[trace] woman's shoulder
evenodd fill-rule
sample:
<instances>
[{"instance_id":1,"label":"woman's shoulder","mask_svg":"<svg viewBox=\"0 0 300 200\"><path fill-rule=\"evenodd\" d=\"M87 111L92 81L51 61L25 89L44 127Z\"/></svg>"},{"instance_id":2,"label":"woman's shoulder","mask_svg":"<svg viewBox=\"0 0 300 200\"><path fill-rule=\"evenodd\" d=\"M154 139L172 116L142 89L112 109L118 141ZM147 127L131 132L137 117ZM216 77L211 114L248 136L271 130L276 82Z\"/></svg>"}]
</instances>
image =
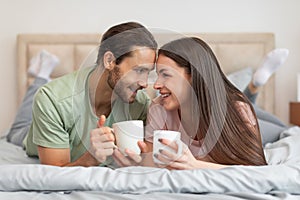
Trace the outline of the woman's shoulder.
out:
<instances>
[{"instance_id":1,"label":"woman's shoulder","mask_svg":"<svg viewBox=\"0 0 300 200\"><path fill-rule=\"evenodd\" d=\"M254 113L253 112L253 108L252 110L250 104L245 102L240 101L236 101L235 100L234 105L238 112L241 118L244 122L249 123L252 125L256 125L256 118Z\"/></svg>"}]
</instances>

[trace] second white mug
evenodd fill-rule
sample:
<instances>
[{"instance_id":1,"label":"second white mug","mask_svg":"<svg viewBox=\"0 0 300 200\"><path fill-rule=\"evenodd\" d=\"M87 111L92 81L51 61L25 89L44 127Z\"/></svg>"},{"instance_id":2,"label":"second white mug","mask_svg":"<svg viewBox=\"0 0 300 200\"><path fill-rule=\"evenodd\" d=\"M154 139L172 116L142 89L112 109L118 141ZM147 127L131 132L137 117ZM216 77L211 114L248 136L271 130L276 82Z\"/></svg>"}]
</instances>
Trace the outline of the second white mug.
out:
<instances>
[{"instance_id":1,"label":"second white mug","mask_svg":"<svg viewBox=\"0 0 300 200\"><path fill-rule=\"evenodd\" d=\"M180 139L181 137L181 133L177 131L163 130L155 130L154 132L153 143L153 159L155 163L160 164L167 164L169 163L164 163L159 160L154 156L155 154L159 154L159 150L165 150L176 153L178 157L181 156L182 150L182 143ZM171 148L170 147L165 145L158 141L160 139L167 139L171 141L172 142L176 142L178 146L178 151L176 152Z\"/></svg>"}]
</instances>

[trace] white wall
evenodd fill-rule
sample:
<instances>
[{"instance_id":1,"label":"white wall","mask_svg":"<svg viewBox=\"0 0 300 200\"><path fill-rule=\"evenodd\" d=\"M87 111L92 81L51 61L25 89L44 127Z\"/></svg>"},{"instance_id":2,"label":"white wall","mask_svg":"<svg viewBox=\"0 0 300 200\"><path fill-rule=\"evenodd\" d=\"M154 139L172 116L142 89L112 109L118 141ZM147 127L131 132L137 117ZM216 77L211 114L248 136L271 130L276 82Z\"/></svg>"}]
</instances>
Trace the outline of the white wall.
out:
<instances>
[{"instance_id":1,"label":"white wall","mask_svg":"<svg viewBox=\"0 0 300 200\"><path fill-rule=\"evenodd\" d=\"M0 22L1 26L0 37L0 72L0 90L1 94L0 113L0 133L9 128L16 113L17 82L16 77L16 34L22 33L101 33L114 24L125 21L132 20L140 22L148 27L169 29L179 32L274 32L276 37L276 46L290 48L290 55L287 62L278 72L276 78L276 108L280 118L288 123L288 105L290 101L296 100L296 72L300 73L300 23L299 0L176 0L129 0L111 1L87 0L0 0Z\"/></svg>"}]
</instances>

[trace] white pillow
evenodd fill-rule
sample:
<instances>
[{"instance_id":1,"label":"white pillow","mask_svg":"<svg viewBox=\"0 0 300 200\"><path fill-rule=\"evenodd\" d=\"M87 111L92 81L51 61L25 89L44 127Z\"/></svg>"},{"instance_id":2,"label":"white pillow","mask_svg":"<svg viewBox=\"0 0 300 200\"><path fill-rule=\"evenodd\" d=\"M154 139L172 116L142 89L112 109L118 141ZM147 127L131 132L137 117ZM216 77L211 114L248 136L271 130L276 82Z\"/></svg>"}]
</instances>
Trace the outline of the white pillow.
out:
<instances>
[{"instance_id":1,"label":"white pillow","mask_svg":"<svg viewBox=\"0 0 300 200\"><path fill-rule=\"evenodd\" d=\"M239 90L243 92L244 90L247 86L251 80L252 79L253 71L251 67L248 67L241 70L236 71L227 75L228 80L230 80Z\"/></svg>"},{"instance_id":2,"label":"white pillow","mask_svg":"<svg viewBox=\"0 0 300 200\"><path fill-rule=\"evenodd\" d=\"M5 131L1 133L0 131L0 139L6 137L9 131L10 130L5 130Z\"/></svg>"}]
</instances>

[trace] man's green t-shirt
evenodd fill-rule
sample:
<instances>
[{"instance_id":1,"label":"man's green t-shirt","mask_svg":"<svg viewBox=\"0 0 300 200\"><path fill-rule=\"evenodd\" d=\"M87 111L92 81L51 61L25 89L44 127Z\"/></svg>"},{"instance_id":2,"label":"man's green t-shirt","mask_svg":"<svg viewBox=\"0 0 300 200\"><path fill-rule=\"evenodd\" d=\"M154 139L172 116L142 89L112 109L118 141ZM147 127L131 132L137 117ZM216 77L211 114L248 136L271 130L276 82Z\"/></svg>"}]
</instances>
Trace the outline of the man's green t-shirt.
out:
<instances>
[{"instance_id":1,"label":"man's green t-shirt","mask_svg":"<svg viewBox=\"0 0 300 200\"><path fill-rule=\"evenodd\" d=\"M26 152L28 156L38 156L37 145L50 148L70 148L72 162L76 160L88 150L90 145L89 136L91 130L97 127L98 118L94 113L90 101L88 80L89 76L96 67L89 67L77 71L54 80L40 88L36 94L33 106L33 117L31 126L28 134L24 141ZM147 109L151 101L144 91L139 91L134 102L130 104L117 100L112 104L112 110L104 125L110 127L113 123L121 121L139 119L145 122L147 114Z\"/></svg>"}]
</instances>

